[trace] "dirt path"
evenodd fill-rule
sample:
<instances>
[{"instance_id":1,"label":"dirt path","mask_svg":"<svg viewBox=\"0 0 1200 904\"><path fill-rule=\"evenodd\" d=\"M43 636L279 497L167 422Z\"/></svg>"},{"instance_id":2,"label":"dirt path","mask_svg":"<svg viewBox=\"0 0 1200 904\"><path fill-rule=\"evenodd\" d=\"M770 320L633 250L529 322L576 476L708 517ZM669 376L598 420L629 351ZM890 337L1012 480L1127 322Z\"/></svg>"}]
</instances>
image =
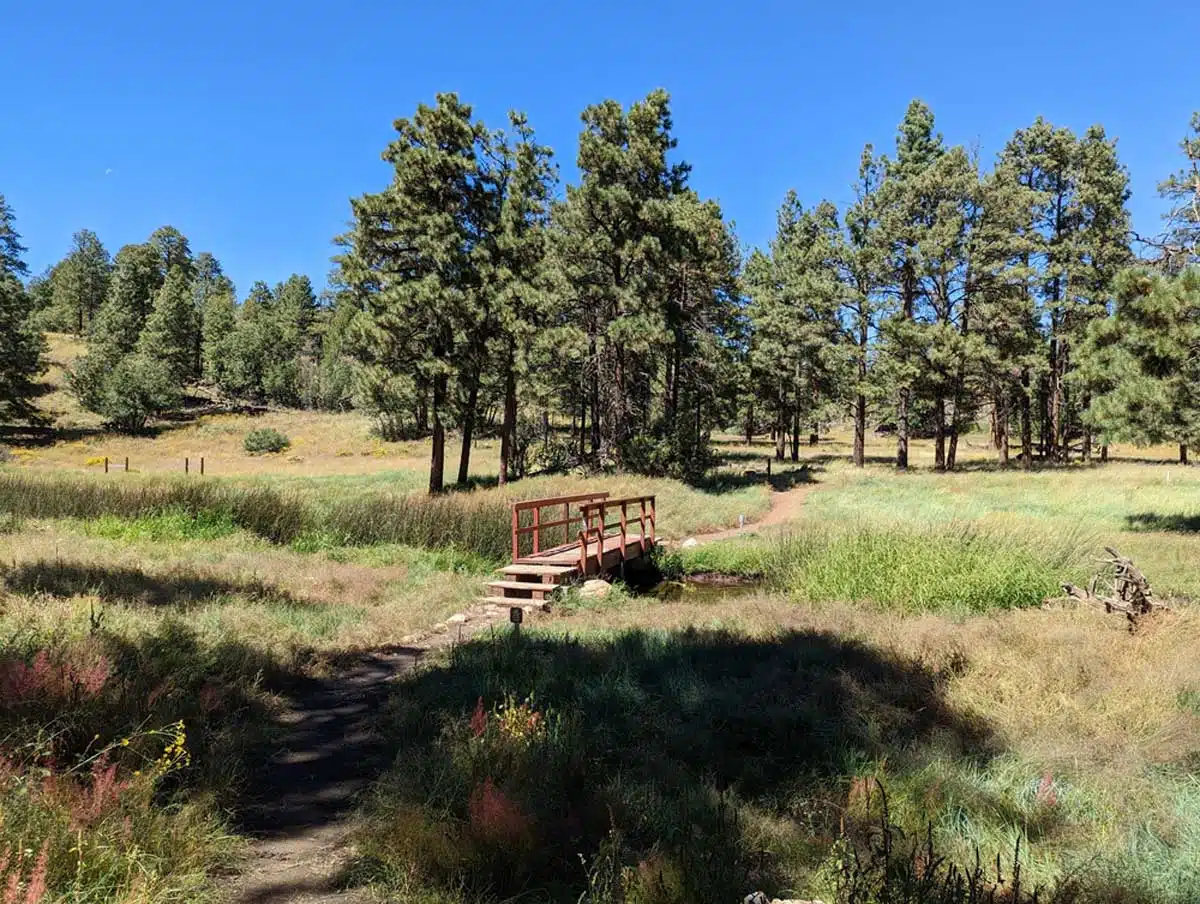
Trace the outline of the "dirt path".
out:
<instances>
[{"instance_id":1,"label":"dirt path","mask_svg":"<svg viewBox=\"0 0 1200 904\"><path fill-rule=\"evenodd\" d=\"M771 507L763 517L740 528L734 528L708 533L694 535L693 539L702 544L728 539L743 535L756 533L762 528L786 523L798 517L809 495L819 488L819 484L805 483L786 490L774 492L771 497Z\"/></svg>"},{"instance_id":2,"label":"dirt path","mask_svg":"<svg viewBox=\"0 0 1200 904\"><path fill-rule=\"evenodd\" d=\"M250 783L254 796L242 813L238 829L255 839L239 874L226 884L225 901L235 904L364 904L372 899L364 889L345 888L345 874L354 853L349 842L358 795L391 764L390 750L372 728L372 718L388 696L393 681L414 667L422 656L508 620L508 610L492 607L465 612L465 623L444 623L396 648L365 653L334 677L301 681L286 695L287 705L279 720L282 737L273 739L273 754L264 756L259 772Z\"/></svg>"}]
</instances>

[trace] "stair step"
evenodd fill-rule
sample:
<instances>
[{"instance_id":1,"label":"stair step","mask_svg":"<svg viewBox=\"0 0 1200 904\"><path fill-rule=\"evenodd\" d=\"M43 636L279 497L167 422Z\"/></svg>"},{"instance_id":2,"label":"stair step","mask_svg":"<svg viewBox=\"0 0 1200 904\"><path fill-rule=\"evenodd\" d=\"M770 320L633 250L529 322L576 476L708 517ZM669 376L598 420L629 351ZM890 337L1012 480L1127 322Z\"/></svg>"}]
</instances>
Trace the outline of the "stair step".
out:
<instances>
[{"instance_id":1,"label":"stair step","mask_svg":"<svg viewBox=\"0 0 1200 904\"><path fill-rule=\"evenodd\" d=\"M563 576L572 574L578 571L578 566L550 565L513 564L500 569L503 574L511 575Z\"/></svg>"},{"instance_id":2,"label":"stair step","mask_svg":"<svg viewBox=\"0 0 1200 904\"><path fill-rule=\"evenodd\" d=\"M478 603L486 605L510 606L516 606L525 609L538 610L542 610L545 604L542 600L520 599L506 597L489 596L478 599Z\"/></svg>"},{"instance_id":3,"label":"stair step","mask_svg":"<svg viewBox=\"0 0 1200 904\"><path fill-rule=\"evenodd\" d=\"M561 585L554 583L548 583L525 581L496 580L487 582L488 589L529 591L546 594L551 593Z\"/></svg>"}]
</instances>

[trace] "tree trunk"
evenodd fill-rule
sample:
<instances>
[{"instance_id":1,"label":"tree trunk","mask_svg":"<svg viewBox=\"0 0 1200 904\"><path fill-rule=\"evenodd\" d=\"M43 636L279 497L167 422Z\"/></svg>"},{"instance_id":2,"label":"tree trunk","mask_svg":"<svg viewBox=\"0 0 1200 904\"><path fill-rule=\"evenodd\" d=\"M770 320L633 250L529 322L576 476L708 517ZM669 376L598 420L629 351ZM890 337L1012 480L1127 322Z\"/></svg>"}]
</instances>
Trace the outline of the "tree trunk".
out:
<instances>
[{"instance_id":1,"label":"tree trunk","mask_svg":"<svg viewBox=\"0 0 1200 904\"><path fill-rule=\"evenodd\" d=\"M753 441L754 431L754 408L752 402L748 406L744 427L745 437L747 445L751 445Z\"/></svg>"},{"instance_id":2,"label":"tree trunk","mask_svg":"<svg viewBox=\"0 0 1200 904\"><path fill-rule=\"evenodd\" d=\"M1031 404L1030 395L1030 378L1027 368L1022 374L1021 411L1021 419L1022 467L1026 470L1031 469L1033 453Z\"/></svg>"},{"instance_id":3,"label":"tree trunk","mask_svg":"<svg viewBox=\"0 0 1200 904\"><path fill-rule=\"evenodd\" d=\"M813 422L809 436L808 444L811 446L815 446L819 445L819 423Z\"/></svg>"},{"instance_id":4,"label":"tree trunk","mask_svg":"<svg viewBox=\"0 0 1200 904\"><path fill-rule=\"evenodd\" d=\"M997 452L997 460L1000 467L1006 469L1009 465L1009 396L1007 391L1003 390L995 394L993 404L993 442Z\"/></svg>"},{"instance_id":5,"label":"tree trunk","mask_svg":"<svg viewBox=\"0 0 1200 904\"><path fill-rule=\"evenodd\" d=\"M441 374L433 379L432 403L428 412L432 422L432 441L429 489L430 495L442 492L444 485L445 429L442 420L442 412L446 397L448 376Z\"/></svg>"},{"instance_id":6,"label":"tree trunk","mask_svg":"<svg viewBox=\"0 0 1200 904\"><path fill-rule=\"evenodd\" d=\"M867 405L865 394L859 393L855 400L853 461L855 466L861 468L865 466L865 440Z\"/></svg>"},{"instance_id":7,"label":"tree trunk","mask_svg":"<svg viewBox=\"0 0 1200 904\"><path fill-rule=\"evenodd\" d=\"M784 460L787 430L786 429L786 413L781 402L776 415L775 440L775 457L779 462Z\"/></svg>"},{"instance_id":8,"label":"tree trunk","mask_svg":"<svg viewBox=\"0 0 1200 904\"><path fill-rule=\"evenodd\" d=\"M899 391L897 411L897 442L896 465L898 469L903 470L907 469L909 462L909 425L908 421L909 403L909 389L905 387Z\"/></svg>"},{"instance_id":9,"label":"tree trunk","mask_svg":"<svg viewBox=\"0 0 1200 904\"><path fill-rule=\"evenodd\" d=\"M507 366L505 389L505 399L501 432L500 468L498 482L502 486L508 483L512 467L512 458L515 450L517 401L515 368L510 354Z\"/></svg>"},{"instance_id":10,"label":"tree trunk","mask_svg":"<svg viewBox=\"0 0 1200 904\"><path fill-rule=\"evenodd\" d=\"M1100 461L1103 463L1107 462L1109 458L1109 448L1107 444L1103 444L1100 449Z\"/></svg>"},{"instance_id":11,"label":"tree trunk","mask_svg":"<svg viewBox=\"0 0 1200 904\"><path fill-rule=\"evenodd\" d=\"M945 399L940 394L935 401L935 470L942 471L946 470L946 450Z\"/></svg>"},{"instance_id":12,"label":"tree trunk","mask_svg":"<svg viewBox=\"0 0 1200 904\"><path fill-rule=\"evenodd\" d=\"M466 485L469 480L469 469L472 443L476 418L480 380L477 372L469 377L469 386L467 403L463 414L462 433L462 442L457 481L459 485Z\"/></svg>"},{"instance_id":13,"label":"tree trunk","mask_svg":"<svg viewBox=\"0 0 1200 904\"><path fill-rule=\"evenodd\" d=\"M1185 466L1189 464L1188 451L1188 445L1182 442L1179 446L1179 463Z\"/></svg>"},{"instance_id":14,"label":"tree trunk","mask_svg":"<svg viewBox=\"0 0 1200 904\"><path fill-rule=\"evenodd\" d=\"M800 413L798 407L793 413L791 447L791 459L794 463L799 461L800 427Z\"/></svg>"}]
</instances>

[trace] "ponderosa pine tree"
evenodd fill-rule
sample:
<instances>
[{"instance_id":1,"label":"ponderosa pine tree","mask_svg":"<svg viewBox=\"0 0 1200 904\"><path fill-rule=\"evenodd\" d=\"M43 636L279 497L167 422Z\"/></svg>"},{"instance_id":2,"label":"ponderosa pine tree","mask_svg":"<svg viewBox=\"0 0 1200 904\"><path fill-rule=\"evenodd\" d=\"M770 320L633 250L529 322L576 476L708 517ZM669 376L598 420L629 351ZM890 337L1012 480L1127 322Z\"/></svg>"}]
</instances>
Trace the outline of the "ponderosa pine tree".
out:
<instances>
[{"instance_id":1,"label":"ponderosa pine tree","mask_svg":"<svg viewBox=\"0 0 1200 904\"><path fill-rule=\"evenodd\" d=\"M271 400L282 405L295 405L300 403L299 375L302 356L312 356L314 352L310 342L312 328L317 312L317 300L308 276L294 274L275 287L271 317L262 323L266 333L265 343L272 350L262 366L263 393Z\"/></svg>"},{"instance_id":2,"label":"ponderosa pine tree","mask_svg":"<svg viewBox=\"0 0 1200 904\"><path fill-rule=\"evenodd\" d=\"M882 291L885 278L887 258L880 233L881 203L880 194L885 172L871 145L866 145L861 155L854 202L845 214L843 238L834 255L840 270L841 290L838 322L842 327L841 347L848 350L847 356L850 369L845 393L849 398L854 429L852 459L857 468L865 465L865 444L869 400L878 393L873 346L881 322L887 312L888 298Z\"/></svg>"},{"instance_id":3,"label":"ponderosa pine tree","mask_svg":"<svg viewBox=\"0 0 1200 904\"><path fill-rule=\"evenodd\" d=\"M32 404L36 379L43 370L41 358L44 342L34 325L32 302L22 281L27 272L23 257L24 247L16 230L14 215L4 196L0 194L0 421L28 421L37 419L37 412Z\"/></svg>"},{"instance_id":4,"label":"ponderosa pine tree","mask_svg":"<svg viewBox=\"0 0 1200 904\"><path fill-rule=\"evenodd\" d=\"M236 324L226 345L213 347L222 349L224 362L219 387L226 394L236 398L261 398L264 392L264 374L274 355L273 343L276 334L275 319L275 298L269 286L264 281L256 281L237 313Z\"/></svg>"},{"instance_id":5,"label":"ponderosa pine tree","mask_svg":"<svg viewBox=\"0 0 1200 904\"><path fill-rule=\"evenodd\" d=\"M205 317L212 299L219 297L225 300L237 297L231 281L225 276L220 262L209 252L202 252L196 256L193 266L192 294L196 320L198 327L195 334L195 341L193 371L198 377L211 378L206 367L204 350L206 331ZM230 328L231 324L225 323L226 328Z\"/></svg>"},{"instance_id":6,"label":"ponderosa pine tree","mask_svg":"<svg viewBox=\"0 0 1200 904\"><path fill-rule=\"evenodd\" d=\"M146 358L162 362L171 383L180 389L195 378L195 350L199 328L193 296L191 275L182 265L176 265L170 269L162 287L155 296L154 306L139 337L136 352Z\"/></svg>"},{"instance_id":7,"label":"ponderosa pine tree","mask_svg":"<svg viewBox=\"0 0 1200 904\"><path fill-rule=\"evenodd\" d=\"M211 292L206 292L201 324L201 355L203 380L222 390L230 385L229 371L232 346L237 325L237 304L235 292L232 283L215 286Z\"/></svg>"},{"instance_id":8,"label":"ponderosa pine tree","mask_svg":"<svg viewBox=\"0 0 1200 904\"><path fill-rule=\"evenodd\" d=\"M153 306L154 299L166 276L160 272L160 257L155 248L149 244L125 245L116 255L107 295L96 316L88 337L88 357L99 360L102 366L111 367L119 358L133 350Z\"/></svg>"},{"instance_id":9,"label":"ponderosa pine tree","mask_svg":"<svg viewBox=\"0 0 1200 904\"><path fill-rule=\"evenodd\" d=\"M927 191L925 175L945 152L942 135L934 130L934 114L921 100L914 100L910 104L898 129L895 160L885 158L879 163L886 175L881 188L881 211L879 237L884 248L888 278L885 282L895 301L891 314L881 325L884 349L881 368L894 392L897 441L896 465L902 470L908 467L913 394L924 372L921 363L921 351L925 342L917 319L921 296L922 261L920 243L931 224L934 214Z\"/></svg>"},{"instance_id":10,"label":"ponderosa pine tree","mask_svg":"<svg viewBox=\"0 0 1200 904\"><path fill-rule=\"evenodd\" d=\"M1169 201L1170 207L1165 215L1166 233L1161 243L1168 268L1173 271L1189 263L1200 263L1200 110L1192 114L1188 133L1179 144L1185 161L1181 168L1159 184L1159 195Z\"/></svg>"},{"instance_id":11,"label":"ponderosa pine tree","mask_svg":"<svg viewBox=\"0 0 1200 904\"><path fill-rule=\"evenodd\" d=\"M540 331L553 326L545 268L550 204L557 176L550 148L539 144L523 113L510 113L511 136L498 134L493 141L498 151L497 184L500 206L492 264L487 282L491 286L499 346L493 353L500 362L499 380L503 391L499 482L503 485L512 477L519 444L518 429L520 387L528 380L531 364L529 353Z\"/></svg>"},{"instance_id":12,"label":"ponderosa pine tree","mask_svg":"<svg viewBox=\"0 0 1200 904\"><path fill-rule=\"evenodd\" d=\"M832 395L836 381L838 324L836 317L841 296L835 257L839 245L837 211L826 201L810 212L804 210L794 192L789 192L779 213L777 233L768 254L754 253L746 265L745 284L749 300L747 311L752 327L750 362L753 382L760 388L762 405L775 413L776 459L784 459L787 436L791 435L791 458L798 461L801 434L822 402Z\"/></svg>"},{"instance_id":13,"label":"ponderosa pine tree","mask_svg":"<svg viewBox=\"0 0 1200 904\"><path fill-rule=\"evenodd\" d=\"M107 251L94 232L82 230L74 234L70 253L55 267L53 279L53 306L58 322L68 326L79 336L85 335L106 297L112 264Z\"/></svg>"},{"instance_id":14,"label":"ponderosa pine tree","mask_svg":"<svg viewBox=\"0 0 1200 904\"><path fill-rule=\"evenodd\" d=\"M1200 448L1200 365L1194 350L1200 346L1200 269L1190 268L1172 277L1141 270L1126 271L1115 281L1116 299L1114 316L1094 319L1089 325L1086 341L1081 344L1081 376L1094 394L1086 416L1104 440L1124 440L1141 446L1167 441L1179 443L1180 463L1188 463L1188 449Z\"/></svg>"},{"instance_id":15,"label":"ponderosa pine tree","mask_svg":"<svg viewBox=\"0 0 1200 904\"><path fill-rule=\"evenodd\" d=\"M486 218L480 207L494 207L494 199L479 177L481 150L490 138L483 124L473 119L471 109L453 94L439 94L435 106L420 105L412 118L395 121L397 136L382 156L393 168L392 184L382 192L364 195L352 201L353 229L340 239L346 251L338 257L339 281L354 291L363 311L354 323L353 352L362 365L363 394L370 405L390 405L399 400L395 379L428 398L428 414L432 430L430 492L440 492L444 484L445 431L451 405L451 380L466 355L475 349L483 319L479 307L480 246L473 228ZM393 418L398 412L389 409L384 414Z\"/></svg>"},{"instance_id":16,"label":"ponderosa pine tree","mask_svg":"<svg viewBox=\"0 0 1200 904\"><path fill-rule=\"evenodd\" d=\"M667 294L665 249L671 246L670 202L686 189L689 165L669 162L668 156L675 147L668 94L658 89L626 110L612 99L585 109L577 163L581 174L580 185L567 187L566 200L554 210L554 264L564 289L567 320L581 333L587 349L585 366L579 371L580 393L587 401L585 415L591 415L591 453L598 461L626 464L631 439L650 425L648 381L644 376L652 372L651 350L665 341L664 305Z\"/></svg>"}]
</instances>

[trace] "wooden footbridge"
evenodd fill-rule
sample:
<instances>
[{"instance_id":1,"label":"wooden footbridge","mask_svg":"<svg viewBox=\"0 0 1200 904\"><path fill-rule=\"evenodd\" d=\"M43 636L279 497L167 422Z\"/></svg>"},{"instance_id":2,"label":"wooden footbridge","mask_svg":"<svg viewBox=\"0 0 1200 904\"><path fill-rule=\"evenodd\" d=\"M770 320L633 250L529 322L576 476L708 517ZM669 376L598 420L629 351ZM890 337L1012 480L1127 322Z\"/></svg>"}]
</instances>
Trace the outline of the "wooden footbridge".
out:
<instances>
[{"instance_id":1,"label":"wooden footbridge","mask_svg":"<svg viewBox=\"0 0 1200 904\"><path fill-rule=\"evenodd\" d=\"M606 491L515 502L512 507L512 564L501 569L502 578L489 583L485 604L542 605L558 587L591 575L603 575L623 570L626 563L644 556L654 548L655 540L656 507L654 495L611 499Z\"/></svg>"}]
</instances>

